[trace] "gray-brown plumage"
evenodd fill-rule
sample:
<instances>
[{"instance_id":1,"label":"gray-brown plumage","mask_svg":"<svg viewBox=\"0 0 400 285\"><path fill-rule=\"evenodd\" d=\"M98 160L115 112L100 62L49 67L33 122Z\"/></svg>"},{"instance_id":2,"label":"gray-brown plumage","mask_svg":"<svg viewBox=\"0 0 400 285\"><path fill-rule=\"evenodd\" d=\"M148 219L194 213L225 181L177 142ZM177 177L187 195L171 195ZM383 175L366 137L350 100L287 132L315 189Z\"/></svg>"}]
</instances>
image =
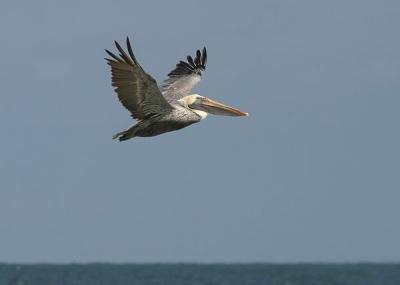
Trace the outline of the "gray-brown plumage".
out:
<instances>
[{"instance_id":1,"label":"gray-brown plumage","mask_svg":"<svg viewBox=\"0 0 400 285\"><path fill-rule=\"evenodd\" d=\"M207 117L207 113L222 115L238 116L247 115L246 113L204 97L195 94L189 95L190 90L200 81L206 66L207 56L206 48L201 52L197 50L195 59L189 56L187 58L188 62L180 61L177 65L175 69L168 74L169 78L165 80L163 85L160 90L155 80L150 75L145 72L136 59L133 53L129 38L126 41L129 56L121 47L118 42L114 42L119 53L119 57L106 49L106 51L110 58L106 58L107 62L111 67L112 81L112 86L114 87L120 101L125 108L129 110L133 118L138 120L137 124L126 130L115 134L113 138L117 138L121 141L129 139L137 136L142 137L154 136L167 132L177 130L199 121Z\"/></svg>"}]
</instances>

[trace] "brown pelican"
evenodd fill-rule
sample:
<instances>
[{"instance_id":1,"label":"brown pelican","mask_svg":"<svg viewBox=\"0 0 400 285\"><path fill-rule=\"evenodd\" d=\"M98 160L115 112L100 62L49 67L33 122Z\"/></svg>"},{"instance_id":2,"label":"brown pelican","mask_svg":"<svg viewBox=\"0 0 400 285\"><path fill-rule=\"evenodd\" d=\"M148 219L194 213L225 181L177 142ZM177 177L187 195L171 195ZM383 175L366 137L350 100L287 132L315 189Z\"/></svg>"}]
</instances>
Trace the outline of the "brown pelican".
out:
<instances>
[{"instance_id":1,"label":"brown pelican","mask_svg":"<svg viewBox=\"0 0 400 285\"><path fill-rule=\"evenodd\" d=\"M177 64L175 69L168 74L168 78L160 88L152 77L144 71L138 62L133 53L129 38L127 38L126 42L129 55L125 52L117 41L114 42L119 52L119 57L107 50L106 51L111 58L106 58L107 62L111 67L112 79L112 86L114 87L120 101L125 108L129 110L133 118L138 120L137 124L129 128L114 135L113 138L122 141L135 137L149 137L180 129L207 118L208 113L217 115L236 116L246 116L249 114L197 94L188 95L192 88L200 81L206 66L207 58L206 48L204 47L202 52L197 50L195 60L191 56L187 56L187 62L181 61Z\"/></svg>"}]
</instances>

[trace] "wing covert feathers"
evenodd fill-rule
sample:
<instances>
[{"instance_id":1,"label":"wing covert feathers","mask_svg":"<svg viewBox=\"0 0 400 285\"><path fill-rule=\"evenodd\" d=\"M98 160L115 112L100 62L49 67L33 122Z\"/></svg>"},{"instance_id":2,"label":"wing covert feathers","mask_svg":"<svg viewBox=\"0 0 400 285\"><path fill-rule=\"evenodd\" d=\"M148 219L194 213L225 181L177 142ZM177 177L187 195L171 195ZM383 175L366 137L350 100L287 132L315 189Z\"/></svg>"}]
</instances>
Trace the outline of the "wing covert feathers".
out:
<instances>
[{"instance_id":1,"label":"wing covert feathers","mask_svg":"<svg viewBox=\"0 0 400 285\"><path fill-rule=\"evenodd\" d=\"M187 57L187 61L180 61L172 71L168 74L168 78L164 82L162 88L163 95L170 101L179 99L187 95L191 90L194 86L200 82L202 75L206 69L207 57L207 52L205 46L202 51L198 50L196 51L196 55L194 59L189 55Z\"/></svg>"}]
</instances>

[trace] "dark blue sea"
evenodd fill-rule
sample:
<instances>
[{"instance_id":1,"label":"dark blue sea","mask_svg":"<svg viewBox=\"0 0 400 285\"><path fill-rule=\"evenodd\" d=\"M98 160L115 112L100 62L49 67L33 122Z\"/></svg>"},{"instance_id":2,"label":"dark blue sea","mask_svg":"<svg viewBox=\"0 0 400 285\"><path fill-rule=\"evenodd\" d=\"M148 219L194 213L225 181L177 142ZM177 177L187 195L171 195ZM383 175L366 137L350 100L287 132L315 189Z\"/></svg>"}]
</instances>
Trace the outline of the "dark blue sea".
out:
<instances>
[{"instance_id":1,"label":"dark blue sea","mask_svg":"<svg viewBox=\"0 0 400 285\"><path fill-rule=\"evenodd\" d=\"M213 285L220 284L233 285L237 284L244 285L326 285L400 285L400 263L393 264L267 264L258 264L130 264L85 264L51 265L44 264L32 265L0 264L0 285L137 285L151 284L174 285L184 284L191 285Z\"/></svg>"}]
</instances>

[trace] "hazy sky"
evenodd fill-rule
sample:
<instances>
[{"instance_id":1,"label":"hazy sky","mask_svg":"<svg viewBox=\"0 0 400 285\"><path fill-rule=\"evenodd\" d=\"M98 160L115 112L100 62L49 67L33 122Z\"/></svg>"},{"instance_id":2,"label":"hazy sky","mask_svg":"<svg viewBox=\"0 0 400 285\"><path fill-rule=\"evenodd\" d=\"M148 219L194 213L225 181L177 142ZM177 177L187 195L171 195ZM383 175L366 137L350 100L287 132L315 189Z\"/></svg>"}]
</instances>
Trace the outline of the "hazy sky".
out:
<instances>
[{"instance_id":1,"label":"hazy sky","mask_svg":"<svg viewBox=\"0 0 400 285\"><path fill-rule=\"evenodd\" d=\"M233 262L266 261L270 262L319 261L400 261L400 37L400 5L398 1L297 1L293 0L249 1L49 1L6 1L0 10L1 64L0 128L2 132L0 159L0 262L78 262L101 261L124 262ZM111 135L133 124L129 115L119 104L110 84L110 71L104 60L104 48L113 49L113 40L123 40L128 35L132 38L135 53L142 66L160 82L178 61L206 45L209 56L207 73L194 92L250 112L250 117L210 117L205 121L179 131L152 138L140 138L121 143L111 140Z\"/></svg>"}]
</instances>

